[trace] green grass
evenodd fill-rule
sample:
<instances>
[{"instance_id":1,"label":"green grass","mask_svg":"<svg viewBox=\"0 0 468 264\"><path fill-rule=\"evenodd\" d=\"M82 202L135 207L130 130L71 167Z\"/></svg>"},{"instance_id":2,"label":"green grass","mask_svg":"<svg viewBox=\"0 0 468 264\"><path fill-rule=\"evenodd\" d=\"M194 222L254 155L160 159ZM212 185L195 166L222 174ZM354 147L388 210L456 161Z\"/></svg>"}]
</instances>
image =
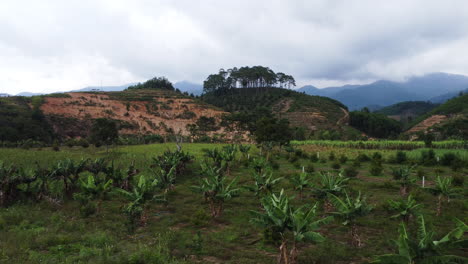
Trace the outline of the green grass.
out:
<instances>
[{"instance_id":1,"label":"green grass","mask_svg":"<svg viewBox=\"0 0 468 264\"><path fill-rule=\"evenodd\" d=\"M147 224L137 229L136 234L129 234L124 226L125 218L121 207L127 202L115 193L104 201L100 214L85 218L79 215L79 204L75 201L65 201L60 207L46 202L37 203L30 201L19 202L7 208L0 208L0 263L222 263L272 263L276 261L277 246L262 239L262 230L249 222L252 210L259 210L259 200L251 192L243 191L239 197L226 202L224 216L215 220L210 219L208 208L201 195L192 192L190 187L198 182L200 175L199 161L203 159L203 149L223 146L215 144L183 144L183 149L195 156L195 161L189 165L188 172L177 179L175 190L169 193L167 206L152 203L147 211L148 219ZM335 220L320 230L327 238L326 243L300 246L299 263L365 263L377 254L387 253L394 250L390 240L397 238L399 221L388 218L391 214L385 210L388 199L399 199L398 184L391 179L391 169L400 165L384 163L384 176L373 176L369 174L370 162L363 162L358 170L358 176L349 182L350 193L362 192L374 207L374 212L358 221L365 247L356 250L347 243L349 236L348 229ZM57 152L47 148L40 150L0 149L0 160L32 168L36 161L42 166L50 166L60 159L69 158L73 159L107 157L123 168L133 161L144 173L148 171L151 158L169 149L174 150L176 144L154 144L148 145L113 147L107 152L105 148L73 148L63 147ZM423 211L428 221L440 234L454 228L452 218L468 221L466 195L445 205L442 217L435 217L435 197L415 186L412 193L419 203L423 203ZM285 177L276 190L283 188L288 194L297 197L292 201L296 205L317 203L307 191L303 200L299 200L288 179L295 173L299 173L302 167L312 164L316 172L331 170L332 161L312 163L310 159L299 157L292 164L282 151L271 156L280 167L274 171L275 177ZM342 154L350 158L341 168L349 166L358 153L372 154L377 150L367 150L305 145L300 147L310 156L319 154L322 160L333 151L337 158ZM454 172L449 167L432 167L420 167L428 176L428 184L432 184L436 170L443 176L461 176L467 178L467 168ZM239 177L239 185L251 185L253 169L238 161L233 166L231 177ZM421 149L406 152L409 158L419 158ZM386 160L396 153L392 150L380 150ZM467 155L465 150L456 150L461 155ZM436 150L438 156L441 152L454 150ZM258 150L254 149L251 155L257 155ZM198 230L202 236L197 237Z\"/></svg>"}]
</instances>

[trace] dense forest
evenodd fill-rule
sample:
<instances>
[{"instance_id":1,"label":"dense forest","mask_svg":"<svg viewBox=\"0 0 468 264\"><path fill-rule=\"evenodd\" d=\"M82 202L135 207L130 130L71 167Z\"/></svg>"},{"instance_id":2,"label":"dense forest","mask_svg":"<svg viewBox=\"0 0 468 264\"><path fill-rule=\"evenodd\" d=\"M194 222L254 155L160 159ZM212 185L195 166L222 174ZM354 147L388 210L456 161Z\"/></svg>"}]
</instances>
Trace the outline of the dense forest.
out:
<instances>
[{"instance_id":1,"label":"dense forest","mask_svg":"<svg viewBox=\"0 0 468 264\"><path fill-rule=\"evenodd\" d=\"M219 90L235 88L254 88L258 89L267 87L290 88L295 86L295 79L290 75L285 74L281 72L276 73L268 67L260 66L256 66L250 67L247 66L238 68L236 67L226 70L220 69L218 73L209 75L203 85L204 89L204 93L207 93Z\"/></svg>"},{"instance_id":2,"label":"dense forest","mask_svg":"<svg viewBox=\"0 0 468 264\"><path fill-rule=\"evenodd\" d=\"M356 111L350 112L350 120L349 124L353 127L363 132L372 137L381 138L395 138L401 133L402 129L402 124L395 120L391 119L386 116L382 114L374 113L370 113L367 109L363 109L363 111Z\"/></svg>"},{"instance_id":3,"label":"dense forest","mask_svg":"<svg viewBox=\"0 0 468 264\"><path fill-rule=\"evenodd\" d=\"M439 105L430 102L418 101L405 101L407 102L402 102L385 107L374 112L379 113L386 115L405 115L418 116L427 113Z\"/></svg>"}]
</instances>

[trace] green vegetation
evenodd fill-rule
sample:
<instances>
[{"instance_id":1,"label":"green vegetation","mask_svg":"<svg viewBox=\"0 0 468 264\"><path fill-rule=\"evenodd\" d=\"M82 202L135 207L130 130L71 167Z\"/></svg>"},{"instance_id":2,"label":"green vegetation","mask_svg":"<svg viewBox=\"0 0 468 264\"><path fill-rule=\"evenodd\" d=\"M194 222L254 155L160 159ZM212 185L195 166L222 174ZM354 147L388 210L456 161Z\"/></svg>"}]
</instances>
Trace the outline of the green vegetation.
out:
<instances>
[{"instance_id":1,"label":"green vegetation","mask_svg":"<svg viewBox=\"0 0 468 264\"><path fill-rule=\"evenodd\" d=\"M383 114L371 113L367 111L354 111L350 113L350 118L349 125L367 134L368 136L380 138L395 138L401 133L402 129L402 125L397 121L389 118Z\"/></svg>"},{"instance_id":2,"label":"green vegetation","mask_svg":"<svg viewBox=\"0 0 468 264\"><path fill-rule=\"evenodd\" d=\"M13 142L27 140L45 141L50 143L55 137L51 127L46 120L46 119L39 107L42 103L42 97L36 97L28 98L24 97L10 97L6 98L0 98L0 141L8 141Z\"/></svg>"},{"instance_id":3,"label":"green vegetation","mask_svg":"<svg viewBox=\"0 0 468 264\"><path fill-rule=\"evenodd\" d=\"M91 146L84 148L61 148L59 152L49 148L35 149L0 149L0 158L4 163L0 168L1 192L9 197L0 209L0 262L18 263L273 263L279 258L294 263L367 263L372 260L382 261L386 253L401 254L395 253L393 239L397 237L400 220L410 219L405 225L407 235L402 240L410 247L419 245L416 241L428 241L411 250L409 257L415 261L428 257L455 256L463 262L464 250L456 247L464 237L466 217L466 182L455 183L455 178L466 177L467 150L434 149L432 154L424 153L424 159L435 157L434 164L421 165L422 150L404 151L406 159L400 159L401 165L394 161L398 151L363 149L310 145L283 147L265 144L262 148L214 144L182 144L183 152L178 151L175 143L146 145L113 147L107 151ZM416 170L410 170L411 186L405 199L400 198L400 182L393 180L392 171L415 163L420 164ZM347 178L345 173L333 170L332 164L339 161L347 165L352 164L357 173L354 178ZM416 239L422 221L411 221L411 216L424 215L425 226L433 225L437 233L430 232L428 227L423 240ZM381 161L383 168L382 176L370 176L371 159ZM449 185L452 191L445 187L443 193L431 190L439 181ZM440 194L444 201L442 214L437 217L437 198ZM461 161L463 166L453 172L451 164ZM302 173L303 168L313 164L314 172ZM425 175L425 189L418 175ZM330 200L326 210L321 205ZM394 206L389 206L389 200L396 201ZM336 157L331 161L325 158Z\"/></svg>"},{"instance_id":4,"label":"green vegetation","mask_svg":"<svg viewBox=\"0 0 468 264\"><path fill-rule=\"evenodd\" d=\"M250 67L246 66L239 68L235 67L227 70L220 69L218 74L212 74L208 76L203 85L204 89L204 93L214 92L215 91L232 89L237 88L253 88L260 91L262 88L271 87L290 88L296 85L293 77L289 75L280 72L276 73L268 67L258 66Z\"/></svg>"},{"instance_id":5,"label":"green vegetation","mask_svg":"<svg viewBox=\"0 0 468 264\"><path fill-rule=\"evenodd\" d=\"M415 117L427 113L439 105L430 102L418 101L409 101L405 102L402 102L385 107L374 112L390 116L399 116L403 115L408 117L409 116Z\"/></svg>"},{"instance_id":6,"label":"green vegetation","mask_svg":"<svg viewBox=\"0 0 468 264\"><path fill-rule=\"evenodd\" d=\"M128 90L143 89L158 89L171 90L171 91L175 90L172 84L167 78L163 77L155 77L143 83L139 83L135 85L131 86L127 88Z\"/></svg>"}]
</instances>

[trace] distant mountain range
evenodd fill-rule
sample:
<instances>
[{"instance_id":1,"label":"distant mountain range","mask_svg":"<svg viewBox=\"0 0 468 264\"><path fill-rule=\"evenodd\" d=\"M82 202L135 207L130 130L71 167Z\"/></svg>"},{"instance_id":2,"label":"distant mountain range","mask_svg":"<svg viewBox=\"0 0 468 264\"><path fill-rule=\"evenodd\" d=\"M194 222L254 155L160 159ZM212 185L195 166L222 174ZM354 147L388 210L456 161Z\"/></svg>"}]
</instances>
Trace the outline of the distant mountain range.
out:
<instances>
[{"instance_id":1,"label":"distant mountain range","mask_svg":"<svg viewBox=\"0 0 468 264\"><path fill-rule=\"evenodd\" d=\"M297 89L307 94L331 97L345 104L352 110L359 109L370 105L374 109L404 101L431 101L437 103L441 103L455 96L461 91L468 90L468 76L443 73L433 73L431 74L409 78L406 82L397 82L384 80L380 80L369 84L361 85L347 85L339 87L332 87L320 89L310 85Z\"/></svg>"},{"instance_id":2,"label":"distant mountain range","mask_svg":"<svg viewBox=\"0 0 468 264\"><path fill-rule=\"evenodd\" d=\"M118 91L122 91L126 89L130 86L137 84L138 83L130 83L125 85L115 86L90 86L80 89L68 91L63 92L79 92L98 91L109 92ZM186 92L191 93L195 95L201 95L203 91L203 86L200 84L193 83L186 81L182 81L174 83L174 87L182 91L182 92ZM15 95L18 96L26 96L26 97L39 95L43 95L44 93L21 92Z\"/></svg>"}]
</instances>

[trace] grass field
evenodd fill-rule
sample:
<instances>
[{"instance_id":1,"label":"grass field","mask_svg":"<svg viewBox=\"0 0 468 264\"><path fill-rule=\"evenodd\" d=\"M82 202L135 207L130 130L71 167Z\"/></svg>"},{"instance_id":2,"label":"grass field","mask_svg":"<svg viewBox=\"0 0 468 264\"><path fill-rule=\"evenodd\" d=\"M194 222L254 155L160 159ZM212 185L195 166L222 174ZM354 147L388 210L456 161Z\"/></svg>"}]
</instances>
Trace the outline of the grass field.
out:
<instances>
[{"instance_id":1,"label":"grass field","mask_svg":"<svg viewBox=\"0 0 468 264\"><path fill-rule=\"evenodd\" d=\"M221 218L211 219L207 205L202 195L192 191L191 186L196 185L202 176L200 170L200 161L205 159L203 149L220 148L223 144L184 144L183 149L194 156L194 161L190 163L186 172L178 178L174 190L168 192L168 205L151 203L147 211L146 224L140 227L133 233L129 233L125 226L125 215L121 212L127 201L115 192L102 202L102 208L97 214L87 217L80 216L78 201L68 199L59 205L43 201L35 202L25 199L5 208L0 208L0 263L275 263L278 252L278 245L263 238L263 230L250 222L252 212L261 210L259 198L245 189L239 196L225 203L225 210ZM367 150L309 144L298 146L305 154L274 150L271 157L275 165L274 176L284 178L273 191L285 190L287 194L296 197L291 201L295 205L311 205L318 202L307 189L300 200L289 179L294 175L301 172L304 167L311 172L311 181L318 181L318 171L334 171L339 166L343 168L350 167L357 155L364 153L370 156L379 151L384 159L382 176L373 176L369 173L371 162L362 162L358 168L358 175L349 181L347 189L350 194L362 193L373 207L372 212L358 221L363 247L355 248L349 244L349 229L336 219L319 230L326 238L325 242L318 244L300 244L299 249L299 263L367 263L377 255L396 251L391 239L397 239L400 221L390 218L387 201L400 199L399 186L392 178L391 170L402 165L385 162L395 156L396 150ZM427 222L441 235L454 228L453 218L467 222L466 178L468 169L463 167L453 171L450 167L438 165L430 166L418 165L412 176L418 179L410 192L421 206ZM7 164L13 163L24 168L48 167L65 158L76 159L106 157L124 170L134 161L141 174L149 174L151 159L169 149L176 150L176 144L154 144L109 148L72 148L62 147L60 151L45 148L41 150L0 149L0 160ZM436 175L455 177L466 180L458 187L463 195L444 204L442 216L436 217L435 212L437 198L421 187L421 179L416 177L416 171L425 177L427 186L432 186ZM253 185L253 167L238 154L233 165L230 178L238 177L238 184L242 186ZM465 162L468 158L467 150L434 149L435 155L439 157L448 152L456 153ZM408 164L418 163L422 151L427 149L407 150ZM252 158L261 154L255 147L250 153ZM414 232L416 224L413 220L409 225L410 232ZM349 159L344 162L337 162L343 154ZM455 251L451 253L467 256L465 251ZM312 162L311 156L319 157L318 161ZM326 216L325 212L320 209L320 216ZM336 158L330 161L332 151Z\"/></svg>"}]
</instances>

